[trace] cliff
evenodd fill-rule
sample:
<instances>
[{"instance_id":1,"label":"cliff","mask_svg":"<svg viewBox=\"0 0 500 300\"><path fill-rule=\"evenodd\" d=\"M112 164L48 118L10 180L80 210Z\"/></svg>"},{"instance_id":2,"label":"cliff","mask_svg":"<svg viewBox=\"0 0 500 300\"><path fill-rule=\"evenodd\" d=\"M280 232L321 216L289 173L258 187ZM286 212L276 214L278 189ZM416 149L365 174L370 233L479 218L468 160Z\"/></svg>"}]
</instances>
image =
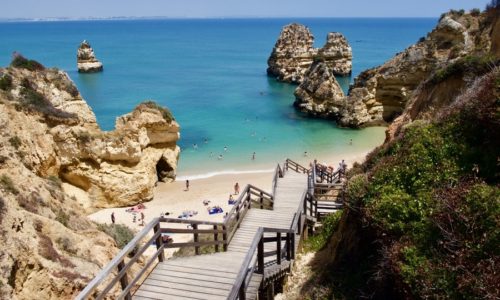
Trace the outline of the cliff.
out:
<instances>
[{"instance_id":1,"label":"cliff","mask_svg":"<svg viewBox=\"0 0 500 300\"><path fill-rule=\"evenodd\" d=\"M152 102L146 102L139 105L130 113L118 118L115 131L104 132L99 129L95 116L65 72L55 69L49 69L16 53L10 67L0 69L0 161L0 220L2 233L0 239L0 299L72 299L119 250L115 241L101 231L84 216L97 207L109 207L130 205L152 199L154 185L159 180L174 179L179 149L176 145L179 135L179 127L168 110Z\"/></svg>"},{"instance_id":2,"label":"cliff","mask_svg":"<svg viewBox=\"0 0 500 300\"><path fill-rule=\"evenodd\" d=\"M103 66L101 62L96 58L93 50L89 43L85 39L80 45L77 51L77 63L78 71L82 73L88 73L99 72L103 70Z\"/></svg>"},{"instance_id":3,"label":"cliff","mask_svg":"<svg viewBox=\"0 0 500 300\"><path fill-rule=\"evenodd\" d=\"M339 125L347 127L360 127L373 125L388 124L403 112L410 98L420 84L444 67L468 56L482 57L492 49L496 47L496 41L492 34L496 34L496 18L487 13L465 13L454 11L442 16L435 29L419 41L380 66L365 71L356 77L345 99L341 99L339 95L325 102L327 106L326 110L339 112L334 117ZM314 111L305 111L312 115L319 115ZM297 102L304 101L299 96ZM321 80L321 78L312 79L311 80Z\"/></svg>"},{"instance_id":4,"label":"cliff","mask_svg":"<svg viewBox=\"0 0 500 300\"><path fill-rule=\"evenodd\" d=\"M480 57L470 56L460 57L443 66L419 83L411 95L403 112L390 126L386 142L367 156L363 165L356 164L348 173L347 193L348 199L337 228L325 248L318 252L312 262L312 269L319 269L302 288L299 298L340 298L355 299L368 296L373 299L422 299L431 298L454 299L497 299L500 295L498 284L499 253L500 203L499 175L500 123L498 116L500 93L500 63L494 49ZM500 12L499 8L483 13L480 18L496 19Z\"/></svg>"},{"instance_id":5,"label":"cliff","mask_svg":"<svg viewBox=\"0 0 500 300\"><path fill-rule=\"evenodd\" d=\"M276 77L279 81L295 83L302 83L305 73L315 60L320 60L325 62L330 68L334 74L345 76L350 74L352 70L352 51L345 37L339 33L328 33L326 44L321 49L313 48L314 38L308 28L300 24L294 23L283 27L279 37L268 60L268 67L267 72L269 76Z\"/></svg>"}]
</instances>

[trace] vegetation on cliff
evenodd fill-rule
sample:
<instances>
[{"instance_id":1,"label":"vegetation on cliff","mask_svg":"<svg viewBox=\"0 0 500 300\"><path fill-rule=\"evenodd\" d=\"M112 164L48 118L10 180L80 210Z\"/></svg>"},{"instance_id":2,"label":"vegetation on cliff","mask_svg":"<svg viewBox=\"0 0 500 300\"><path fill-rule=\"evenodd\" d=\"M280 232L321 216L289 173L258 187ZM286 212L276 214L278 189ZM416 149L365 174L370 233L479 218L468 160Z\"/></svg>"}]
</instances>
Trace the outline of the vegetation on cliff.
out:
<instances>
[{"instance_id":1,"label":"vegetation on cliff","mask_svg":"<svg viewBox=\"0 0 500 300\"><path fill-rule=\"evenodd\" d=\"M500 92L500 69L496 68L474 82L431 122L419 121L403 126L395 138L372 152L363 165L357 165L350 171L348 188L349 202L337 231L325 252L329 254L329 267L303 288L305 297L316 297L330 294L350 298L369 296L373 298L480 298L493 299L500 296L498 271L500 260L500 194L498 164L500 144L500 120L499 116Z\"/></svg>"}]
</instances>

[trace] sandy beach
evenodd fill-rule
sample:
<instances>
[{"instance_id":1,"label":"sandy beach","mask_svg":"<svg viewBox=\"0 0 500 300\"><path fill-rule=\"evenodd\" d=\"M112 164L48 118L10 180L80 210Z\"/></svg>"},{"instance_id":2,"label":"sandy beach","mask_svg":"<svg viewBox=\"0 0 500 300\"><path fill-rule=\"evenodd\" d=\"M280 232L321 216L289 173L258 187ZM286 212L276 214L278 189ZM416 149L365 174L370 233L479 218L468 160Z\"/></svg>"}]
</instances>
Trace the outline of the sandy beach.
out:
<instances>
[{"instance_id":1,"label":"sandy beach","mask_svg":"<svg viewBox=\"0 0 500 300\"><path fill-rule=\"evenodd\" d=\"M206 178L190 180L189 190L186 190L186 184L184 180L170 183L159 183L155 189L154 200L144 203L146 207L143 211L146 224L156 217L167 212L169 213L169 217L176 218L185 211L195 211L198 213L188 219L222 222L224 214L232 208L228 203L229 195L234 193L234 185L238 181L241 191L248 183L267 191L271 191L273 172L269 172L233 174L218 175ZM115 213L116 223L127 225L135 231L140 231L142 227L139 221L140 217L140 213L135 214L135 223L133 213L127 212L127 208L108 208L89 215L89 219L99 223L111 223L111 213ZM361 162L368 151L342 156L318 157L318 162L327 164L336 167L343 158L349 166L356 161ZM223 213L209 215L207 208L203 203L204 200L210 200L209 206L219 205L224 211ZM175 242L184 242L189 240L191 236L183 234L173 234L172 236ZM312 157L302 157L295 160L307 167L314 158ZM170 256L176 250L168 249L167 256ZM178 225L174 227L180 227L186 225ZM233 198L238 198L234 194Z\"/></svg>"}]
</instances>

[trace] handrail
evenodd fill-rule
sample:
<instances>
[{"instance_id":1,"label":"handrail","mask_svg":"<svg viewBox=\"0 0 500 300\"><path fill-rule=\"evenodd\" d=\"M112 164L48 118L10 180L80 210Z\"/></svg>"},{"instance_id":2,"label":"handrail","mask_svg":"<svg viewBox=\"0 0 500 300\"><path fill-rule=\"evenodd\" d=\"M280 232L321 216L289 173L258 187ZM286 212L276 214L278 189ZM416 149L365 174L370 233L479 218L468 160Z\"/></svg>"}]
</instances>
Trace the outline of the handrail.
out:
<instances>
[{"instance_id":1,"label":"handrail","mask_svg":"<svg viewBox=\"0 0 500 300\"><path fill-rule=\"evenodd\" d=\"M287 158L285 162L286 169L290 168L295 171L299 173L301 172L305 174L309 174L309 169L292 160Z\"/></svg>"},{"instance_id":2,"label":"handrail","mask_svg":"<svg viewBox=\"0 0 500 300\"><path fill-rule=\"evenodd\" d=\"M280 165L281 164L277 164L277 166L276 166L273 178L272 187L272 193L273 197L275 196L275 192L277 187L278 178L282 178L284 174L283 175L283 171Z\"/></svg>"},{"instance_id":3,"label":"handrail","mask_svg":"<svg viewBox=\"0 0 500 300\"><path fill-rule=\"evenodd\" d=\"M236 278L236 282L233 286L227 299L235 299L241 295L242 284L246 277L248 269L258 245L262 239L264 230L263 227L259 227L253 239L250 247L241 266ZM244 291L244 286L243 289Z\"/></svg>"},{"instance_id":4,"label":"handrail","mask_svg":"<svg viewBox=\"0 0 500 300\"><path fill-rule=\"evenodd\" d=\"M159 223L159 218L155 218L149 223L120 251L104 268L80 293L76 298L76 300L80 300L87 299L97 287L113 270L113 269L118 267L118 266L127 255L134 250L136 245Z\"/></svg>"}]
</instances>

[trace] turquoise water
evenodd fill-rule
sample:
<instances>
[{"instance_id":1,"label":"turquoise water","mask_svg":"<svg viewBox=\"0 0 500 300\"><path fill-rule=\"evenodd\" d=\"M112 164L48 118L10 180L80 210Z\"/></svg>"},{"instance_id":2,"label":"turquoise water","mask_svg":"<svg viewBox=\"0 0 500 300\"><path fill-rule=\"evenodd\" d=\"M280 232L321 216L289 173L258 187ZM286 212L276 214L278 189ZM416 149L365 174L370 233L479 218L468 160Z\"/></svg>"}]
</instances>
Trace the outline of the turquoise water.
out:
<instances>
[{"instance_id":1,"label":"turquoise water","mask_svg":"<svg viewBox=\"0 0 500 300\"><path fill-rule=\"evenodd\" d=\"M309 26L316 38L316 46L322 46L329 31L340 31L346 36L353 48L353 75L382 63L423 36L434 27L437 19L219 19L197 20L138 20L0 23L0 65L8 65L13 51L17 51L48 66L55 66L68 72L95 113L101 127L106 130L113 130L115 117L130 111L142 100L153 99L171 109L181 126L181 139L179 143L182 149L179 171L181 177L217 172L268 169L285 157L300 158L305 150L312 156L328 157L333 154L348 154L380 144L384 137L384 128L371 128L360 130L339 129L330 121L306 119L292 108L294 86L278 82L266 76L267 59L282 27L290 22L299 22ZM83 38L90 41L98 57L104 64L104 72L96 74L79 74L76 69L76 49ZM339 78L342 86L346 91L352 78ZM256 152L256 160L251 160L252 152ZM222 161L216 158L220 154L224 155ZM348 145L351 138L354 145Z\"/></svg>"}]
</instances>

